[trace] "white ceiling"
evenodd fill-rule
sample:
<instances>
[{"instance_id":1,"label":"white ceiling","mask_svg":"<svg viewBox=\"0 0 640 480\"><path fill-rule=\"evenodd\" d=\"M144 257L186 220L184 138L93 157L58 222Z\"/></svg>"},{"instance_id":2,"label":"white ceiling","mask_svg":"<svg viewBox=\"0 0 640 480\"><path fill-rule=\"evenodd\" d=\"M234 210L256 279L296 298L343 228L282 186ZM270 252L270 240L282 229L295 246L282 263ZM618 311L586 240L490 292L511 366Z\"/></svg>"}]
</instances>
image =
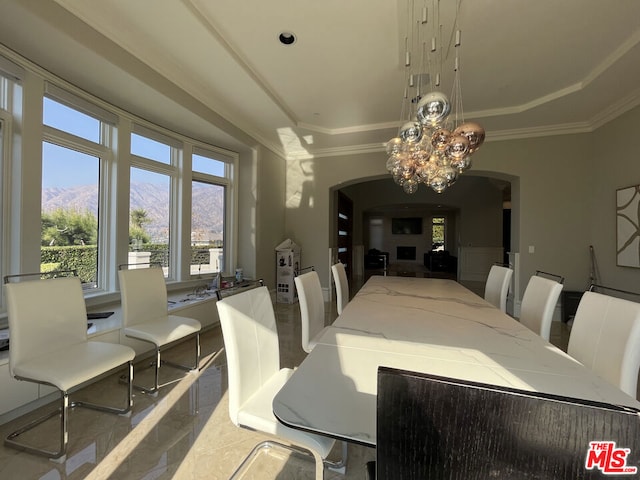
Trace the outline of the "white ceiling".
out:
<instances>
[{"instance_id":1,"label":"white ceiling","mask_svg":"<svg viewBox=\"0 0 640 480\"><path fill-rule=\"evenodd\" d=\"M202 123L189 129L196 135L200 130L227 143L251 141L243 132L287 156L322 156L380 150L383 143L397 133L406 78L403 53L406 30L406 0L45 0L35 2L0 0L0 42L91 92L155 119L167 116L167 108L172 108L168 127ZM465 119L478 121L486 128L488 141L508 138L591 131L640 103L640 2L636 0L502 0L464 0L459 5L458 24L462 31L461 78ZM456 0L439 0L445 40L453 22ZM186 92L185 100L157 98L171 82ZM443 61L443 92L451 94L449 67L453 54ZM278 35L284 31L294 32L298 40L291 46L280 45ZM211 132L211 120L223 130ZM430 8L437 0L424 0ZM150 79L154 90L144 87ZM129 73L113 73L128 67Z\"/></svg>"}]
</instances>

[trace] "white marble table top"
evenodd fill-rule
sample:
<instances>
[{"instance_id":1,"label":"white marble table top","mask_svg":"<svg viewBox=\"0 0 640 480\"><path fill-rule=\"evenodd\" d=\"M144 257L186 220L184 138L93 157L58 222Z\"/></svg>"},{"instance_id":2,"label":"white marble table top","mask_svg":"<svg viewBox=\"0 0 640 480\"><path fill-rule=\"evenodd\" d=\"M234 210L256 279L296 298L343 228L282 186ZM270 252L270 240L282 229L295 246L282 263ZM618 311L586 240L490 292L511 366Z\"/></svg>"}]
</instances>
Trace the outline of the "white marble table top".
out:
<instances>
[{"instance_id":1,"label":"white marble table top","mask_svg":"<svg viewBox=\"0 0 640 480\"><path fill-rule=\"evenodd\" d=\"M317 345L274 399L273 407L276 417L288 425L375 447L376 417L377 368L382 365L478 382L640 408L640 403L609 383L601 379L566 354L456 282L448 280L401 277L372 277L345 308L342 314L322 336Z\"/></svg>"}]
</instances>

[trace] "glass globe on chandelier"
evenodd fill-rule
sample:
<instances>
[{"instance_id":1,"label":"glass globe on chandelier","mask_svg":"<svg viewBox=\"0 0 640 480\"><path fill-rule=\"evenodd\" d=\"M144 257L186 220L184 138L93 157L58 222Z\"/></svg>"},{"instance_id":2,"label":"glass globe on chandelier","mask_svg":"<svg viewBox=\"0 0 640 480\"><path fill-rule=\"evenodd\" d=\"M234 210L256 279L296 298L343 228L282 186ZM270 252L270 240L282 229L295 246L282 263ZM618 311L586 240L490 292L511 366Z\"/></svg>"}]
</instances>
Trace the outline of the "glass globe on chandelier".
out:
<instances>
[{"instance_id":1,"label":"glass globe on chandelier","mask_svg":"<svg viewBox=\"0 0 640 480\"><path fill-rule=\"evenodd\" d=\"M455 53L453 82L451 99L435 88L440 88L440 71L433 72L442 68L443 62L442 27L440 20L439 0L432 0L432 20L428 22L427 0L424 0L421 11L417 11L413 0L407 0L408 32L405 41L406 48L405 61L407 80L403 102L403 121L397 135L386 143L386 151L389 156L386 167L397 184L403 187L405 192L411 194L416 192L421 182L440 194L455 182L459 175L471 167L471 156L483 143L485 136L484 128L476 122L464 122L460 81L460 59L461 31L457 29L458 9L461 0L444 0L457 2L455 18L451 38ZM419 65L411 65L412 50L421 52ZM425 40L431 25L431 46L428 50ZM426 66L430 73L416 73L425 71Z\"/></svg>"}]
</instances>

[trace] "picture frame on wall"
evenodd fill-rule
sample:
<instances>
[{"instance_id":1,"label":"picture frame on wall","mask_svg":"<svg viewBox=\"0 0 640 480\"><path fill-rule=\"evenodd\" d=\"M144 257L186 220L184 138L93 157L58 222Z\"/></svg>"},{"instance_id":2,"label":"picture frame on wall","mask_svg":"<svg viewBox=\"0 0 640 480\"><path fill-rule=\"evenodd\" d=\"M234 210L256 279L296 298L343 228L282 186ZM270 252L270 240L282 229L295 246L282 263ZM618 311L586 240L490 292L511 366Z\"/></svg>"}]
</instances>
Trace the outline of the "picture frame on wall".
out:
<instances>
[{"instance_id":1,"label":"picture frame on wall","mask_svg":"<svg viewBox=\"0 0 640 480\"><path fill-rule=\"evenodd\" d=\"M616 262L618 266L640 268L640 184L619 189L616 192Z\"/></svg>"}]
</instances>

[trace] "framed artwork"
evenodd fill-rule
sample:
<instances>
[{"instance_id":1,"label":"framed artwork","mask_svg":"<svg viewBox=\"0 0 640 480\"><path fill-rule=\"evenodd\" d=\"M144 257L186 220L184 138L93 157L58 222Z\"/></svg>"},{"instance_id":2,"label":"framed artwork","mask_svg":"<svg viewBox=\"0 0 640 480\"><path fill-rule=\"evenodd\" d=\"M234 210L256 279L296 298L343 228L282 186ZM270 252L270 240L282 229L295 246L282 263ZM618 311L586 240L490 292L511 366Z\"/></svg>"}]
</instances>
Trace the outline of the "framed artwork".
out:
<instances>
[{"instance_id":1,"label":"framed artwork","mask_svg":"<svg viewBox=\"0 0 640 480\"><path fill-rule=\"evenodd\" d=\"M640 269L640 185L617 189L616 200L616 223L617 229L616 236L617 252L616 257L618 266L635 267Z\"/></svg>"}]
</instances>

